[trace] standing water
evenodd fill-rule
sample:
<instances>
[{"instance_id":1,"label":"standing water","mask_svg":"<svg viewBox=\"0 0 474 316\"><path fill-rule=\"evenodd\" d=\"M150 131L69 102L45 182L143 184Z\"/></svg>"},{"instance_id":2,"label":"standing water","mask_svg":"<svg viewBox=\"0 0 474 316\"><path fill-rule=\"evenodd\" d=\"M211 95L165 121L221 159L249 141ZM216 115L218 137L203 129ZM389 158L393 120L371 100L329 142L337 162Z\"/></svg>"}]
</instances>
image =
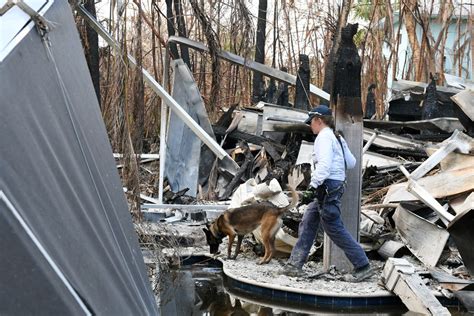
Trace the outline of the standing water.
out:
<instances>
[{"instance_id":1,"label":"standing water","mask_svg":"<svg viewBox=\"0 0 474 316\"><path fill-rule=\"evenodd\" d=\"M341 308L336 305L331 308L323 308L315 306L300 304L292 304L254 293L250 293L231 286L232 281L222 273L221 263L204 257L200 258L194 257L192 261L185 261L182 268L171 272L167 275L160 298L160 309L162 315L192 316L197 315L271 315L328 315L341 314L364 315L370 314L385 315L400 315L408 311L401 303L396 306L378 306L360 309L348 308Z\"/></svg>"}]
</instances>

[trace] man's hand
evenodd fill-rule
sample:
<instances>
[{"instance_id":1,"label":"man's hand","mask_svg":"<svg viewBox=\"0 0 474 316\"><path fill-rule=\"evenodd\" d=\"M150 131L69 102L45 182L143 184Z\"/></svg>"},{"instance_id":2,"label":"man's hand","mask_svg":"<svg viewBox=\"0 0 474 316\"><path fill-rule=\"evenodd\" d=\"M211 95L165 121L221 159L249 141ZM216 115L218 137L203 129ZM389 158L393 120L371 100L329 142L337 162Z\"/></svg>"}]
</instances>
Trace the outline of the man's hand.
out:
<instances>
[{"instance_id":1,"label":"man's hand","mask_svg":"<svg viewBox=\"0 0 474 316\"><path fill-rule=\"evenodd\" d=\"M313 202L316 196L316 190L314 187L310 186L307 190L303 192L303 196L301 202L303 204L308 204L311 202Z\"/></svg>"}]
</instances>

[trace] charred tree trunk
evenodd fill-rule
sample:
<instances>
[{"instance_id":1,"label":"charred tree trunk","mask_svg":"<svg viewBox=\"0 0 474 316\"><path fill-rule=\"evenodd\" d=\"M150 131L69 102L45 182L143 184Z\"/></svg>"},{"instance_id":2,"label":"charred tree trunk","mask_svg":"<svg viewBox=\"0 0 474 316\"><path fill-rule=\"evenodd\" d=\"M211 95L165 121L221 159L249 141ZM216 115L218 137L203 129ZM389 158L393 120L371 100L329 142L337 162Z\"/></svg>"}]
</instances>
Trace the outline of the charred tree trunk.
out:
<instances>
[{"instance_id":1,"label":"charred tree trunk","mask_svg":"<svg viewBox=\"0 0 474 316\"><path fill-rule=\"evenodd\" d=\"M257 28L256 38L256 42L255 61L264 64L265 62L265 44L266 26L267 4L267 0L259 0L259 6ZM256 71L253 76L253 85L252 102L256 103L262 100L265 92L262 75Z\"/></svg>"},{"instance_id":2,"label":"charred tree trunk","mask_svg":"<svg viewBox=\"0 0 474 316\"><path fill-rule=\"evenodd\" d=\"M120 148L117 149L124 154L124 158L122 172L122 177L124 185L128 188L127 196L130 203L130 210L135 221L141 221L142 217L140 209L140 187L139 170L138 161L135 152L132 133L134 133L135 126L134 125L134 105L136 97L135 88L136 90L136 72L140 70L142 60L138 57L142 55L140 54L137 58L137 66L132 76L129 72L131 68L128 58L124 58L123 61L118 63L118 71L120 86L120 90L118 91L119 115L116 121L120 122ZM127 42L127 23L122 23L121 28L119 33L121 46L121 50L125 56L129 53ZM122 19L127 20L127 10L124 10Z\"/></svg>"},{"instance_id":3,"label":"charred tree trunk","mask_svg":"<svg viewBox=\"0 0 474 316\"><path fill-rule=\"evenodd\" d=\"M431 76L431 80L426 88L425 95L423 103L422 112L422 120L427 120L435 118L444 116L443 110L442 106L438 105L437 93L435 77Z\"/></svg>"},{"instance_id":4,"label":"charred tree trunk","mask_svg":"<svg viewBox=\"0 0 474 316\"><path fill-rule=\"evenodd\" d=\"M197 18L201 24L203 33L207 40L212 62L211 68L212 76L211 88L209 100L208 105L210 109L214 109L219 99L220 86L221 82L220 73L220 62L218 57L218 53L220 50L220 45L217 34L212 27L211 19L206 14L204 10L204 5L199 5L196 0L189 0L194 13Z\"/></svg>"},{"instance_id":5,"label":"charred tree trunk","mask_svg":"<svg viewBox=\"0 0 474 316\"><path fill-rule=\"evenodd\" d=\"M296 87L295 101L294 107L298 109L308 110L309 106L309 100L310 78L310 72L309 57L303 54L299 54L299 67L297 76Z\"/></svg>"},{"instance_id":6,"label":"charred tree trunk","mask_svg":"<svg viewBox=\"0 0 474 316\"><path fill-rule=\"evenodd\" d=\"M182 7L181 2L180 0L174 0L174 4L176 20L177 28L179 36L187 38L187 33L185 24L184 15L182 11ZM184 45L180 45L181 57L191 71L192 73L193 69L190 61L189 51L188 47Z\"/></svg>"},{"instance_id":7,"label":"charred tree trunk","mask_svg":"<svg viewBox=\"0 0 474 316\"><path fill-rule=\"evenodd\" d=\"M279 82L277 91L273 99L273 103L284 106L289 106L289 99L288 84L285 82ZM288 69L285 67L280 68L281 71L288 72Z\"/></svg>"},{"instance_id":8,"label":"charred tree trunk","mask_svg":"<svg viewBox=\"0 0 474 316\"><path fill-rule=\"evenodd\" d=\"M412 52L412 59L410 63L414 67L414 75L413 80L420 81L423 68L421 61L421 51L416 32L416 21L414 15L417 4L415 0L407 0L403 6L403 11L404 20L410 45Z\"/></svg>"},{"instance_id":9,"label":"charred tree trunk","mask_svg":"<svg viewBox=\"0 0 474 316\"><path fill-rule=\"evenodd\" d=\"M100 82L99 59L99 55L98 34L85 22L85 32L80 32L83 45L85 51L85 55L92 80L97 98L100 106L101 104ZM96 16L95 0L85 0L84 6L95 18Z\"/></svg>"},{"instance_id":10,"label":"charred tree trunk","mask_svg":"<svg viewBox=\"0 0 474 316\"><path fill-rule=\"evenodd\" d=\"M167 14L167 26L169 38L170 37L175 35L175 20L173 12L173 0L166 0ZM170 52L173 59L178 59L180 55L179 55L178 51L177 46L174 42L169 44L170 50Z\"/></svg>"},{"instance_id":11,"label":"charred tree trunk","mask_svg":"<svg viewBox=\"0 0 474 316\"><path fill-rule=\"evenodd\" d=\"M131 130L132 142L135 153L142 153L144 130L144 114L145 110L144 99L144 86L142 70L143 62L142 39L142 20L138 17L136 24L136 37L135 50L134 54L136 59L137 67L132 71L134 71L132 104L133 130ZM138 10L141 14L141 0L139 0Z\"/></svg>"},{"instance_id":12,"label":"charred tree trunk","mask_svg":"<svg viewBox=\"0 0 474 316\"><path fill-rule=\"evenodd\" d=\"M323 90L330 93L332 89L331 86L334 81L334 63L336 59L336 54L338 50L340 44L341 38L341 31L344 25L346 25L348 18L352 1L350 0L343 0L341 7L341 11L338 17L338 22L333 34L332 45L331 49L326 61L325 66L323 88Z\"/></svg>"}]
</instances>

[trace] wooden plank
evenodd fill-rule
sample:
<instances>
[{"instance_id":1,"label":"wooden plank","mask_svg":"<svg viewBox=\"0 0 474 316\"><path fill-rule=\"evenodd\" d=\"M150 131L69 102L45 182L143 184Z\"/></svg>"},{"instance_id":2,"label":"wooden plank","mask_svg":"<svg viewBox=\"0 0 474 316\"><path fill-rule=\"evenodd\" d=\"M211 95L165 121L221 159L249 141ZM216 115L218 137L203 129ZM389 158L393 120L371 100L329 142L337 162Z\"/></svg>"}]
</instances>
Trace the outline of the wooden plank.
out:
<instances>
[{"instance_id":1,"label":"wooden plank","mask_svg":"<svg viewBox=\"0 0 474 316\"><path fill-rule=\"evenodd\" d=\"M422 262L428 266L432 267L436 266L447 241L449 237L449 233L444 229L434 224L411 212L403 205L399 205L396 210L393 216L396 226L397 231L409 250Z\"/></svg>"},{"instance_id":2,"label":"wooden plank","mask_svg":"<svg viewBox=\"0 0 474 316\"><path fill-rule=\"evenodd\" d=\"M430 270L430 273L433 278L439 283L442 288L448 289L454 292L462 289L469 285L474 283L474 281L470 280L463 279L455 277L451 274L447 273L440 269L435 268Z\"/></svg>"},{"instance_id":3,"label":"wooden plank","mask_svg":"<svg viewBox=\"0 0 474 316\"><path fill-rule=\"evenodd\" d=\"M433 198L431 194L427 191L414 180L410 180L407 190L414 195L426 205L436 212L440 217L440 218L445 220L445 223L453 220L454 216L447 212L445 208L435 199Z\"/></svg>"},{"instance_id":4,"label":"wooden plank","mask_svg":"<svg viewBox=\"0 0 474 316\"><path fill-rule=\"evenodd\" d=\"M462 194L464 195L455 198L450 201L449 204L456 214L461 214L468 211L469 210L474 209L474 192L472 192L468 194Z\"/></svg>"},{"instance_id":5,"label":"wooden plank","mask_svg":"<svg viewBox=\"0 0 474 316\"><path fill-rule=\"evenodd\" d=\"M354 97L343 97L339 96L334 112L336 129L342 132L350 150L356 159L356 166L352 169L346 170L346 189L341 201L341 217L345 227L350 234L357 240L359 239L360 211L361 206L362 152L362 136L363 132L362 113L362 107L360 98ZM335 265L339 270L344 270L349 271L352 266L342 251L325 234L324 243L324 254L323 261L325 269L328 269L331 265Z\"/></svg>"},{"instance_id":6,"label":"wooden plank","mask_svg":"<svg viewBox=\"0 0 474 316\"><path fill-rule=\"evenodd\" d=\"M297 77L283 71L279 70L240 56L224 50L220 50L217 54L220 58L245 67L269 77L295 86L297 81ZM181 37L171 36L167 41L185 45L194 49L205 52L209 52L209 49L202 43ZM321 98L328 101L330 100L330 95L326 92L315 86L310 83L310 93L316 95Z\"/></svg>"},{"instance_id":7,"label":"wooden plank","mask_svg":"<svg viewBox=\"0 0 474 316\"><path fill-rule=\"evenodd\" d=\"M399 258L389 258L383 270L382 279L387 289L397 294L408 309L412 312L428 315L451 315L447 308L443 307L423 281L420 276L416 273L414 268L407 260Z\"/></svg>"},{"instance_id":8,"label":"wooden plank","mask_svg":"<svg viewBox=\"0 0 474 316\"><path fill-rule=\"evenodd\" d=\"M445 157L440 163L440 169L443 171L457 170L466 168L474 166L474 155L468 155L455 152L452 152ZM432 155L438 148L430 147L425 149L428 155Z\"/></svg>"},{"instance_id":9,"label":"wooden plank","mask_svg":"<svg viewBox=\"0 0 474 316\"><path fill-rule=\"evenodd\" d=\"M373 142L373 145L384 148L398 149L409 150L416 150L423 151L423 142L416 141L387 132L378 131L378 132L368 128L364 128L363 133L364 141L369 141L372 136L377 133L378 135Z\"/></svg>"},{"instance_id":10,"label":"wooden plank","mask_svg":"<svg viewBox=\"0 0 474 316\"><path fill-rule=\"evenodd\" d=\"M426 285L419 275L415 274L411 275L401 275L401 278L407 286L406 289L402 283L399 283L400 287L397 286L394 292L397 293L407 307L412 311L417 312L421 312L424 314L440 316L447 315L451 315L448 309L441 304ZM398 289L403 289L404 287L406 290L399 291Z\"/></svg>"},{"instance_id":11,"label":"wooden plank","mask_svg":"<svg viewBox=\"0 0 474 316\"><path fill-rule=\"evenodd\" d=\"M400 130L403 128L409 128L421 131L426 130L437 131L441 131L451 133L456 130L463 130L464 128L458 118L442 117L443 118L438 118L426 120L406 121L394 121L372 120L366 121L365 124L368 127L372 128L376 128L388 130Z\"/></svg>"},{"instance_id":12,"label":"wooden plank","mask_svg":"<svg viewBox=\"0 0 474 316\"><path fill-rule=\"evenodd\" d=\"M419 185L423 187L427 191L435 198L442 198L474 190L474 166L463 169L441 172L431 176L427 176L422 178L417 181ZM387 203L405 201L414 201L419 199L415 196L407 191L408 182L391 185L383 202L383 203Z\"/></svg>"},{"instance_id":13,"label":"wooden plank","mask_svg":"<svg viewBox=\"0 0 474 316\"><path fill-rule=\"evenodd\" d=\"M470 89L466 89L462 91L453 96L450 97L473 122L474 120L474 90Z\"/></svg>"},{"instance_id":14,"label":"wooden plank","mask_svg":"<svg viewBox=\"0 0 474 316\"><path fill-rule=\"evenodd\" d=\"M448 142L440 148L435 152L411 173L411 179L416 180L426 175L430 171L442 160L450 153L455 150L459 146L454 142Z\"/></svg>"}]
</instances>

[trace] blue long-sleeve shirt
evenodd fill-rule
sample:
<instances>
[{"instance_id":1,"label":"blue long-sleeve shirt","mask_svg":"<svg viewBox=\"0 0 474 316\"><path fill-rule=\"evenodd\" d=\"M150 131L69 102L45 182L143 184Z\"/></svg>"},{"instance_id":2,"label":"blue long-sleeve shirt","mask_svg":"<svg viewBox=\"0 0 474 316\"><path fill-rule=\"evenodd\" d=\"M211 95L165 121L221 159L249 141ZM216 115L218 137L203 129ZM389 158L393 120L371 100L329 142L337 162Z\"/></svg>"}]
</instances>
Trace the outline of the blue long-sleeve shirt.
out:
<instances>
[{"instance_id":1,"label":"blue long-sleeve shirt","mask_svg":"<svg viewBox=\"0 0 474 316\"><path fill-rule=\"evenodd\" d=\"M344 156L348 169L352 169L356 164L356 160L355 158L349 149L345 140L341 136L340 139L344 150L344 154L340 144L331 128L325 126L319 133L314 142L312 158L315 167L312 173L310 185L315 188L319 186L327 179L345 181L345 169Z\"/></svg>"}]
</instances>

